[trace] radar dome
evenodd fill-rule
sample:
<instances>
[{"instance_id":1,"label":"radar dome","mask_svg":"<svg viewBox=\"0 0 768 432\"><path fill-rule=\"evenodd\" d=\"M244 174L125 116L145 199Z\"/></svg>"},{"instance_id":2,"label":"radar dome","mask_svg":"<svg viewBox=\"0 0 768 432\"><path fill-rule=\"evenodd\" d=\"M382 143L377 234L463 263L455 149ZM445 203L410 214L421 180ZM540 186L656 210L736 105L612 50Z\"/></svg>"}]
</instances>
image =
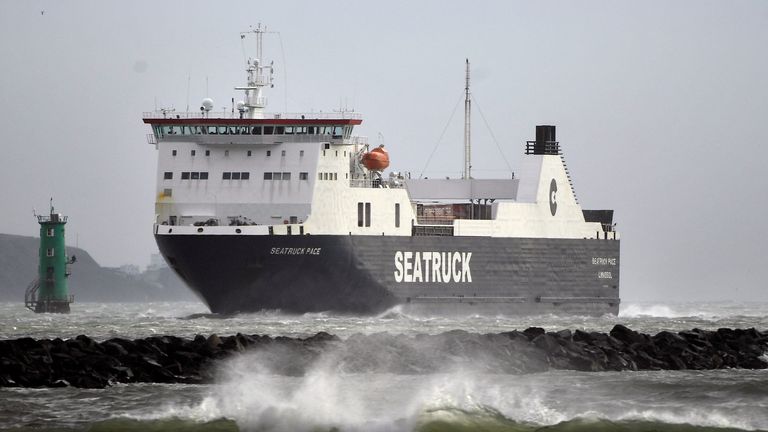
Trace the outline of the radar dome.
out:
<instances>
[{"instance_id":1,"label":"radar dome","mask_svg":"<svg viewBox=\"0 0 768 432\"><path fill-rule=\"evenodd\" d=\"M237 109L240 111L244 110L245 106L245 102L241 101L238 101L236 105Z\"/></svg>"},{"instance_id":2,"label":"radar dome","mask_svg":"<svg viewBox=\"0 0 768 432\"><path fill-rule=\"evenodd\" d=\"M205 111L210 111L212 110L214 105L214 101L210 98L206 98L204 99L203 99L201 108Z\"/></svg>"}]
</instances>

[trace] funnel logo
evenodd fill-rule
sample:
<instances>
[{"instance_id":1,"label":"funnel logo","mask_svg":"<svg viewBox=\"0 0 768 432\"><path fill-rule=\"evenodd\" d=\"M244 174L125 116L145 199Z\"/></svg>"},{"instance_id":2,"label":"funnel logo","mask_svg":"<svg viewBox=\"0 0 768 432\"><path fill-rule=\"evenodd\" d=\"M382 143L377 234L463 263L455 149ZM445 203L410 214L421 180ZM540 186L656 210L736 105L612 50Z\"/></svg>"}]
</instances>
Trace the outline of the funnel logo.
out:
<instances>
[{"instance_id":1,"label":"funnel logo","mask_svg":"<svg viewBox=\"0 0 768 432\"><path fill-rule=\"evenodd\" d=\"M555 216L557 208L557 195L556 197L557 189L557 185L555 179L552 179L550 184L549 199L549 203L550 209L552 216Z\"/></svg>"}]
</instances>

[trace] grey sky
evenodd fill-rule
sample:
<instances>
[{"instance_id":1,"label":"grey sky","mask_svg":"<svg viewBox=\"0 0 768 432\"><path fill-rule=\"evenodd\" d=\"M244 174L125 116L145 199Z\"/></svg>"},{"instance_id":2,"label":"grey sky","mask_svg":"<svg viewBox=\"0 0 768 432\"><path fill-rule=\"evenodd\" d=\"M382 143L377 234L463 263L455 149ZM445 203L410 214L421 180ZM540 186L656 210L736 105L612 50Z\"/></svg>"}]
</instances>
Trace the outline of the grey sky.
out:
<instances>
[{"instance_id":1,"label":"grey sky","mask_svg":"<svg viewBox=\"0 0 768 432\"><path fill-rule=\"evenodd\" d=\"M550 2L332 2L204 2L0 1L0 129L3 137L0 158L0 232L35 235L38 229L30 210L44 211L51 195L59 209L70 216L68 242L88 249L102 265L145 264L156 249L152 236L156 153L144 137L150 131L141 121L142 112L158 107L187 108L187 76L190 80L189 104L194 110L206 94L206 79L217 110L230 104L234 86L244 84L243 56L238 33L260 22L281 34L286 66L277 36L266 37L266 58L275 60L277 82L269 94L271 112L287 109L291 111L332 110L343 104L364 113L364 124L356 131L376 142L382 133L395 169L419 173L462 93L465 56L472 61L473 93L514 171L522 155L524 140L533 138L535 124L556 124L579 199L585 208L614 208L622 237L622 297L627 300L768 300L765 285L768 275L766 216L765 129L768 118L768 1ZM473 119L473 169L476 177L506 176L508 171L476 108ZM459 108L425 176L458 176L462 168L462 122Z\"/></svg>"}]
</instances>

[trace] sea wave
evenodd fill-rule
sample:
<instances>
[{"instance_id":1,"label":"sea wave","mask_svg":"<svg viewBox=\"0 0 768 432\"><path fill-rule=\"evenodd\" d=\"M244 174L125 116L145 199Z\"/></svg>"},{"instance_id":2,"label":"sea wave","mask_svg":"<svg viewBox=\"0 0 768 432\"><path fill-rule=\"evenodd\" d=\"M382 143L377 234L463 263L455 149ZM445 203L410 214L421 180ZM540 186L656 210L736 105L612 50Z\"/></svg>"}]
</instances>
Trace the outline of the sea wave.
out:
<instances>
[{"instance_id":1,"label":"sea wave","mask_svg":"<svg viewBox=\"0 0 768 432\"><path fill-rule=\"evenodd\" d=\"M444 408L425 414L425 420L411 429L400 429L396 423L386 431L397 432L476 432L480 431L495 432L653 432L744 432L744 429L701 426L684 423L668 423L657 421L619 421L591 418L577 418L552 425L540 425L514 421L500 414L484 411L469 411L453 408ZM156 420L138 420L123 418L117 418L93 423L82 428L60 428L19 427L5 430L11 432L33 431L44 432L64 432L86 430L90 432L226 432L246 431L261 432L272 432L277 430L269 428L253 428L238 425L237 421L226 419L220 419L207 422L198 422L176 418ZM315 432L345 432L350 430L343 427L318 425L308 430Z\"/></svg>"}]
</instances>

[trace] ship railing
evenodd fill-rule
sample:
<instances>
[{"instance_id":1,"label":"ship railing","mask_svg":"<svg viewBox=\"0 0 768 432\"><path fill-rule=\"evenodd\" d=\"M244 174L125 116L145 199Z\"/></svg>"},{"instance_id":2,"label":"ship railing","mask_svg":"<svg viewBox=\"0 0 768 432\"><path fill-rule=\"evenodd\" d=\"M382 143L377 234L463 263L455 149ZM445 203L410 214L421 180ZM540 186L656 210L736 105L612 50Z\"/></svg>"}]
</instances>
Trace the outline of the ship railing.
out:
<instances>
[{"instance_id":1,"label":"ship railing","mask_svg":"<svg viewBox=\"0 0 768 432\"><path fill-rule=\"evenodd\" d=\"M157 139L155 135L153 134L146 134L147 143L151 145L157 145Z\"/></svg>"},{"instance_id":2,"label":"ship railing","mask_svg":"<svg viewBox=\"0 0 768 432\"><path fill-rule=\"evenodd\" d=\"M159 110L157 111L143 112L142 117L145 119L241 119L240 111L220 111L216 112L212 111L208 112L197 111L187 112L180 112L168 110ZM263 113L263 119L288 119L295 120L316 119L325 120L342 119L346 120L350 119L355 120L362 119L362 114L355 112L299 112L295 113Z\"/></svg>"},{"instance_id":3,"label":"ship railing","mask_svg":"<svg viewBox=\"0 0 768 432\"><path fill-rule=\"evenodd\" d=\"M355 188L374 188L395 189L399 189L405 187L403 183L399 182L382 179L383 180L375 179L350 179L350 187Z\"/></svg>"},{"instance_id":4,"label":"ship railing","mask_svg":"<svg viewBox=\"0 0 768 432\"><path fill-rule=\"evenodd\" d=\"M344 144L350 144L358 146L363 146L368 144L368 137L366 136L352 136L344 140Z\"/></svg>"},{"instance_id":5,"label":"ship railing","mask_svg":"<svg viewBox=\"0 0 768 432\"><path fill-rule=\"evenodd\" d=\"M452 216L427 216L429 217L421 216L417 216L417 223L420 225L453 225L453 222L456 218Z\"/></svg>"},{"instance_id":6,"label":"ship railing","mask_svg":"<svg viewBox=\"0 0 768 432\"><path fill-rule=\"evenodd\" d=\"M555 141L543 141L539 142L535 141L526 141L526 155L536 154L553 155L561 155L559 144L559 142Z\"/></svg>"}]
</instances>

